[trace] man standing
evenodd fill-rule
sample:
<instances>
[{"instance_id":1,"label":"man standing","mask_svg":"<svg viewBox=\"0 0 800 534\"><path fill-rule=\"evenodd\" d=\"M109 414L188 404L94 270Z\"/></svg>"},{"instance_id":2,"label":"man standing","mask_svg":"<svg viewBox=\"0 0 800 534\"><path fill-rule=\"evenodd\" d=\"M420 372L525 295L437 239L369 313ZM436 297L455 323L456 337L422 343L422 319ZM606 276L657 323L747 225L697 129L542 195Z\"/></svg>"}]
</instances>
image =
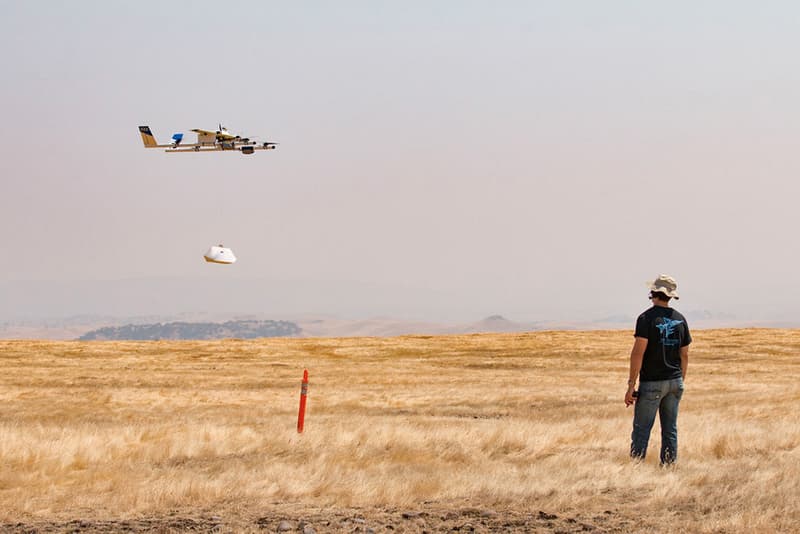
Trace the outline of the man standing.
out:
<instances>
[{"instance_id":1,"label":"man standing","mask_svg":"<svg viewBox=\"0 0 800 534\"><path fill-rule=\"evenodd\" d=\"M644 459L656 413L660 415L661 437L661 449L660 460L662 465L668 465L677 461L677 419L679 403L683 393L688 361L688 352L691 339L688 325L683 315L668 306L671 298L678 299L676 280L670 276L662 275L648 285L653 306L638 316L635 329L635 340L630 358L630 370L625 402L626 406L635 403L630 455L635 459ZM638 397L634 394L637 377L639 381Z\"/></svg>"}]
</instances>

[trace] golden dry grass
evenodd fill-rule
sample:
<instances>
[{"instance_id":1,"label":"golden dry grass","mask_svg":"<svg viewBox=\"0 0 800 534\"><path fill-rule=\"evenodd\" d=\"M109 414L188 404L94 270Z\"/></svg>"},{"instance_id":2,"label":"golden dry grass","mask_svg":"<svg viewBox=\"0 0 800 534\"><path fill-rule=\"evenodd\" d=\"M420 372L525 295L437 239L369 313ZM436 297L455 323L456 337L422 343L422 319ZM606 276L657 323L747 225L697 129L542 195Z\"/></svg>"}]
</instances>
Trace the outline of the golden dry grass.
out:
<instances>
[{"instance_id":1,"label":"golden dry grass","mask_svg":"<svg viewBox=\"0 0 800 534\"><path fill-rule=\"evenodd\" d=\"M629 332L542 332L523 334L379 338L227 340L215 342L78 342L0 341L0 523L66 521L77 518L112 519L210 513L251 520L271 507L290 505L297 510L354 508L361 510L483 507L507 514L544 510L562 517L599 518L593 526L608 531L793 532L800 523L800 365L800 330L747 329L696 331L679 422L679 464L668 471L658 467L659 427L654 428L648 460L638 466L627 458L632 412L622 403L632 338ZM305 434L295 431L302 368L309 368L311 383Z\"/></svg>"}]
</instances>

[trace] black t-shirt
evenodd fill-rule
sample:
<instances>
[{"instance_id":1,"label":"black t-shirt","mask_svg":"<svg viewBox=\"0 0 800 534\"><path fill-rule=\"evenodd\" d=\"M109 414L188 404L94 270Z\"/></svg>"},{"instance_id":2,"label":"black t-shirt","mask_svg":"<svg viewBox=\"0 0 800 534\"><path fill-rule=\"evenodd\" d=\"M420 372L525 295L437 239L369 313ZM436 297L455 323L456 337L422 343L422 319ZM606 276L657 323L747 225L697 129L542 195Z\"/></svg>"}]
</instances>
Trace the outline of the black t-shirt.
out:
<instances>
[{"instance_id":1,"label":"black t-shirt","mask_svg":"<svg viewBox=\"0 0 800 534\"><path fill-rule=\"evenodd\" d=\"M639 378L640 382L675 379L682 377L680 361L680 348L689 345L692 341L688 325L683 315L669 307L654 306L641 314L637 319L635 330L635 337L647 338L648 342L644 355Z\"/></svg>"}]
</instances>

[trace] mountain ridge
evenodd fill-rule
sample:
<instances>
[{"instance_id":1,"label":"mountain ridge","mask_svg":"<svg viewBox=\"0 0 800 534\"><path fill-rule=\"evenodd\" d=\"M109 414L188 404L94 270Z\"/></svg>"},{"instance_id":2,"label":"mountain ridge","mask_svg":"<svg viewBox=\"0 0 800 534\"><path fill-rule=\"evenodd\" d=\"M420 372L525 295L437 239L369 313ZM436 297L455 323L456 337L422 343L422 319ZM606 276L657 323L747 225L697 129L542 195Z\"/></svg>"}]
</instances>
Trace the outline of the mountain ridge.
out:
<instances>
[{"instance_id":1,"label":"mountain ridge","mask_svg":"<svg viewBox=\"0 0 800 534\"><path fill-rule=\"evenodd\" d=\"M272 337L291 337L300 335L302 330L297 324L289 321L257 320L238 320L221 323L207 322L178 322L143 324L128 324L120 326L108 326L89 331L78 338L79 341L108 340L202 340L233 338L248 339Z\"/></svg>"}]
</instances>

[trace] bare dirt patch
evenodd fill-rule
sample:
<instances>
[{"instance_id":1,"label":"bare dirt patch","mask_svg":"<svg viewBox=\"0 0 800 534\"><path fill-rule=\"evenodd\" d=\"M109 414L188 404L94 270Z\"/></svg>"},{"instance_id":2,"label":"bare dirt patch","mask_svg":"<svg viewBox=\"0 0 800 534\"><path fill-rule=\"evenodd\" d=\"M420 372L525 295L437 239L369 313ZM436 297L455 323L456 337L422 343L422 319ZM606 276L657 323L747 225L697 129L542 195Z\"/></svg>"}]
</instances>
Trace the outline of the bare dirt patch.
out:
<instances>
[{"instance_id":1,"label":"bare dirt patch","mask_svg":"<svg viewBox=\"0 0 800 534\"><path fill-rule=\"evenodd\" d=\"M188 517L179 515L121 520L73 520L62 522L41 522L6 524L0 525L0 532L50 533L175 532L301 532L305 534L342 533L407 533L440 532L577 533L581 532L614 533L635 531L633 522L620 517L610 510L594 516L560 515L539 510L526 511L468 507L462 508L419 507L411 509L388 508L354 509L316 509L303 512L278 507L249 518L206 515Z\"/></svg>"}]
</instances>

